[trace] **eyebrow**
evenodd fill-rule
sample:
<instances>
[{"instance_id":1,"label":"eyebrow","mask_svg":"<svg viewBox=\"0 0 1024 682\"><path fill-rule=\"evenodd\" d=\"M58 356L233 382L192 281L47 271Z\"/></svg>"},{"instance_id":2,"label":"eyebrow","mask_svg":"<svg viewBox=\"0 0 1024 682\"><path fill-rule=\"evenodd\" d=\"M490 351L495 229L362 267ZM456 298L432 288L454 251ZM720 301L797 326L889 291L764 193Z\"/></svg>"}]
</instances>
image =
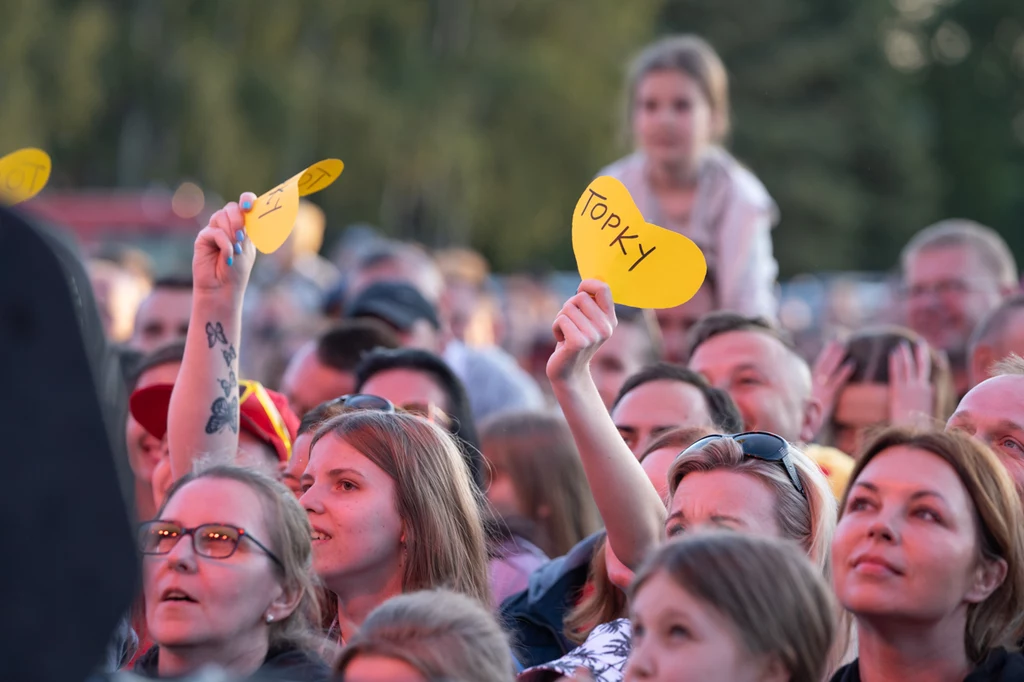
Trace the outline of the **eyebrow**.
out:
<instances>
[{"instance_id":1,"label":"eyebrow","mask_svg":"<svg viewBox=\"0 0 1024 682\"><path fill-rule=\"evenodd\" d=\"M327 472L324 477L332 480L346 474L354 475L363 478L362 473L355 469L348 467L342 467L333 469ZM314 480L314 476L305 472L300 479L303 482L311 482Z\"/></svg>"},{"instance_id":2,"label":"eyebrow","mask_svg":"<svg viewBox=\"0 0 1024 682\"><path fill-rule=\"evenodd\" d=\"M940 500L944 503L948 504L948 503L943 495L936 491L930 490L919 490L910 495L910 500L916 500L925 497L934 497ZM857 481L853 487L863 487L877 494L879 490L878 486L870 482L863 482Z\"/></svg>"}]
</instances>

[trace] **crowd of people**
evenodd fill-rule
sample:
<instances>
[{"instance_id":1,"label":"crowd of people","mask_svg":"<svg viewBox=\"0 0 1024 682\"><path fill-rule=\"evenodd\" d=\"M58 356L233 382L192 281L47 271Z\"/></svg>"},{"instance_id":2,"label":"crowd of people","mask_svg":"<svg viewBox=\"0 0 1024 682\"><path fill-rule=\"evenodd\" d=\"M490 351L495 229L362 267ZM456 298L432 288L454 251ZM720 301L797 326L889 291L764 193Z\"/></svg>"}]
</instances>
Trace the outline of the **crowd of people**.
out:
<instances>
[{"instance_id":1,"label":"crowd of people","mask_svg":"<svg viewBox=\"0 0 1024 682\"><path fill-rule=\"evenodd\" d=\"M145 283L146 296L126 294L147 277L126 258L95 259L90 270L110 337L119 346L131 399L125 430L142 567L141 591L111 643L119 658L107 672L162 679L189 676L215 665L239 679L396 681L695 680L783 682L1024 681L1024 400L1024 304L1013 254L994 230L961 219L921 229L899 261L903 326L879 325L831 341L816 358L803 357L779 323L771 233L780 213L760 180L725 150L730 117L727 71L711 47L696 36L678 36L648 45L632 63L625 90L635 152L598 172L623 181L647 220L691 237L708 258L708 276L697 296L675 309L652 311L618 307L607 284L587 279L558 305L529 277L495 291L483 258L466 250L438 251L352 232L331 260L320 256L316 210L305 205L300 227L281 251L258 258L243 223L257 196L247 193L216 212L195 240L190 276Z\"/></svg>"}]
</instances>

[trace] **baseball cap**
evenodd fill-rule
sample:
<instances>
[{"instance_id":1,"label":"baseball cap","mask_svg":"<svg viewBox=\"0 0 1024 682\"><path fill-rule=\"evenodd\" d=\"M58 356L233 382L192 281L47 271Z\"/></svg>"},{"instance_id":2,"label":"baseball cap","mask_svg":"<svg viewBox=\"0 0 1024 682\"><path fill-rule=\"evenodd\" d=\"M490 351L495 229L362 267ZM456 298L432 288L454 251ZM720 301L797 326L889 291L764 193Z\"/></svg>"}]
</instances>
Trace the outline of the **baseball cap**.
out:
<instances>
[{"instance_id":1,"label":"baseball cap","mask_svg":"<svg viewBox=\"0 0 1024 682\"><path fill-rule=\"evenodd\" d=\"M436 329L440 328L440 321L436 310L417 289L407 283L386 281L373 283L357 296L348 307L346 317L351 318L369 316L379 318L401 331L408 331L416 321L422 319L426 320Z\"/></svg>"},{"instance_id":2,"label":"baseball cap","mask_svg":"<svg viewBox=\"0 0 1024 682\"><path fill-rule=\"evenodd\" d=\"M284 462L290 459L294 440L298 429L299 419L290 408L285 397L280 393L267 389L260 382L241 380L238 387L240 427L275 449L280 460ZM129 403L131 414L144 429L156 438L163 438L167 430L167 417L173 384L154 384L132 392Z\"/></svg>"}]
</instances>

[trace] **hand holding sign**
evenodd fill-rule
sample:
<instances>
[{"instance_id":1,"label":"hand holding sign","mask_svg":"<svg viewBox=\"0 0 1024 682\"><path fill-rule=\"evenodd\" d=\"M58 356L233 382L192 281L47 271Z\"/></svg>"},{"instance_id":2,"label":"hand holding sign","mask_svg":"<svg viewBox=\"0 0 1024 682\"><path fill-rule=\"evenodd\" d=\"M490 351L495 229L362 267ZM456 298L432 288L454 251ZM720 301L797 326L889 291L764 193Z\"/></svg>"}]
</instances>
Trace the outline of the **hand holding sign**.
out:
<instances>
[{"instance_id":1,"label":"hand holding sign","mask_svg":"<svg viewBox=\"0 0 1024 682\"><path fill-rule=\"evenodd\" d=\"M299 198L322 190L334 182L344 169L343 161L336 159L326 159L311 166L258 198L250 211L245 214L245 224L247 233L258 250L265 254L273 253L286 241L294 226L298 210Z\"/></svg>"},{"instance_id":2,"label":"hand holding sign","mask_svg":"<svg viewBox=\"0 0 1024 682\"><path fill-rule=\"evenodd\" d=\"M573 247L581 278L601 280L609 284L615 303L641 308L671 308L686 302L696 294L704 280L707 268L704 256L698 247L685 236L646 222L623 184L611 176L601 176L592 181L579 200L573 215L572 232Z\"/></svg>"},{"instance_id":3,"label":"hand holding sign","mask_svg":"<svg viewBox=\"0 0 1024 682\"><path fill-rule=\"evenodd\" d=\"M0 159L0 202L10 205L18 204L35 196L47 183L51 170L51 160L46 152L35 148L27 148L10 153Z\"/></svg>"}]
</instances>

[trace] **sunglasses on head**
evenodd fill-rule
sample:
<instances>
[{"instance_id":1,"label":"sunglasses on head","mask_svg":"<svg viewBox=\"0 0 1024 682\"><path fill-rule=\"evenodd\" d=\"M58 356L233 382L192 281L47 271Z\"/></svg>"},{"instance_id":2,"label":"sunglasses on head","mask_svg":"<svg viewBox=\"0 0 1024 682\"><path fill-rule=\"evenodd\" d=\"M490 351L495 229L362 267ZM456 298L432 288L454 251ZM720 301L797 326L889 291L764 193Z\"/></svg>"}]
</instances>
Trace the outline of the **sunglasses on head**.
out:
<instances>
[{"instance_id":1,"label":"sunglasses on head","mask_svg":"<svg viewBox=\"0 0 1024 682\"><path fill-rule=\"evenodd\" d=\"M685 450L682 454L698 451L710 442L724 438L730 438L740 445L743 454L748 457L770 462L778 462L782 464L795 488L802 494L806 496L797 471L789 452L789 443L778 435L766 432L756 431L730 435L717 434L704 437L696 441Z\"/></svg>"},{"instance_id":2,"label":"sunglasses on head","mask_svg":"<svg viewBox=\"0 0 1024 682\"><path fill-rule=\"evenodd\" d=\"M392 402L386 399L375 395L367 394L352 394L343 396L334 400L330 401L330 405L352 410L360 410L379 411L387 413L392 413L396 412L396 407Z\"/></svg>"},{"instance_id":3,"label":"sunglasses on head","mask_svg":"<svg viewBox=\"0 0 1024 682\"><path fill-rule=\"evenodd\" d=\"M451 420L449 416L433 404L412 403L405 405L397 406L387 399L372 394L353 394L340 397L330 403L345 409L357 411L362 410L379 411L387 413L395 413L400 411L420 417L446 428L450 426Z\"/></svg>"}]
</instances>

